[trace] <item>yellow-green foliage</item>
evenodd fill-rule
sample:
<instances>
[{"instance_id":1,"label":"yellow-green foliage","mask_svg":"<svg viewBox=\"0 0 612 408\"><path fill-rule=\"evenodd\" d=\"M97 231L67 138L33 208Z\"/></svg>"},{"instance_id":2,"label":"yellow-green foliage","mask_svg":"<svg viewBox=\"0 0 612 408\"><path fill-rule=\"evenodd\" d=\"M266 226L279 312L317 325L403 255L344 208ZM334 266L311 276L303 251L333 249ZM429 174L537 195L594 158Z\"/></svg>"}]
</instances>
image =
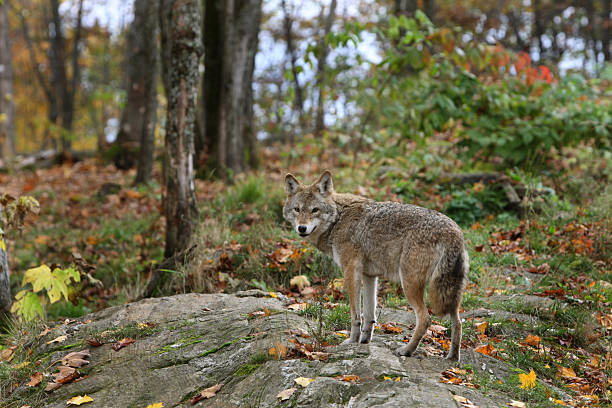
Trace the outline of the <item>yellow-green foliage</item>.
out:
<instances>
[{"instance_id":1,"label":"yellow-green foliage","mask_svg":"<svg viewBox=\"0 0 612 408\"><path fill-rule=\"evenodd\" d=\"M27 270L23 278L22 287L31 284L31 289L23 289L15 295L16 300L11 309L11 312L15 312L27 321L33 320L38 315L43 319L43 304L40 299L46 294L50 303L58 302L62 297L66 300L70 300L74 292L74 283L80 282L80 273L73 266L65 269L56 268L52 271L47 265L43 264L41 266Z\"/></svg>"}]
</instances>

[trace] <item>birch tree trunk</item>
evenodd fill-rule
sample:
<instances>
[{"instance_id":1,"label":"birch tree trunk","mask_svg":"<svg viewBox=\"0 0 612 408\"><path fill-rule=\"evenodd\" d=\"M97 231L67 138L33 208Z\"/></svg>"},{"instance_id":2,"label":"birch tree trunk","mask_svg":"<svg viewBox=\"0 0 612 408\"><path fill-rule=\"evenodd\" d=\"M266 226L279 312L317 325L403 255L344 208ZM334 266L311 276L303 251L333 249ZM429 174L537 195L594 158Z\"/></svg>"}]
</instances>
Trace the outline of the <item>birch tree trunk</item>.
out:
<instances>
[{"instance_id":1,"label":"birch tree trunk","mask_svg":"<svg viewBox=\"0 0 612 408\"><path fill-rule=\"evenodd\" d=\"M205 136L208 148L213 154L211 166L224 178L257 165L257 158L255 149L256 137L253 120L253 108L252 83L260 22L262 0L206 0L205 9L205 44L204 107Z\"/></svg>"},{"instance_id":2,"label":"birch tree trunk","mask_svg":"<svg viewBox=\"0 0 612 408\"><path fill-rule=\"evenodd\" d=\"M8 5L6 1L4 4L0 4L0 159L9 160L14 156L15 152L14 117L13 87L12 76L12 65L10 45L8 18Z\"/></svg>"},{"instance_id":3,"label":"birch tree trunk","mask_svg":"<svg viewBox=\"0 0 612 408\"><path fill-rule=\"evenodd\" d=\"M173 0L168 10L162 10L162 13L170 13L170 60L168 70L168 103L165 147L166 157L165 161L166 195L165 205L166 225L166 237L165 258L171 257L177 252L187 248L195 230L198 213L195 193L194 170L193 164L196 106L199 72L199 58L202 52L201 39L200 4L199 0Z\"/></svg>"}]
</instances>

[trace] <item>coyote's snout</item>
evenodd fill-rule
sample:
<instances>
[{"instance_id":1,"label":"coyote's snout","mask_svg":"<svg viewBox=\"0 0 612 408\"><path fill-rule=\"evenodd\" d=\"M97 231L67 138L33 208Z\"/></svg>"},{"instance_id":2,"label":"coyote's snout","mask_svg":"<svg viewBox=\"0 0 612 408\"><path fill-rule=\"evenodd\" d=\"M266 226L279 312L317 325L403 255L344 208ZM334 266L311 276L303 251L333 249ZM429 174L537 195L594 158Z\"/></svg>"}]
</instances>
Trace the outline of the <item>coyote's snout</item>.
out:
<instances>
[{"instance_id":1,"label":"coyote's snout","mask_svg":"<svg viewBox=\"0 0 612 408\"><path fill-rule=\"evenodd\" d=\"M350 302L352 326L348 342L368 343L371 339L375 321L377 278L381 277L400 281L408 302L414 310L417 323L410 342L398 350L399 355L409 356L413 354L430 323L430 317L424 302L425 287L429 284L429 298L433 312L439 316L450 315L452 323L452 340L447 359L458 360L460 355L461 329L459 310L465 278L469 269L469 261L462 232L455 222L441 213L413 205L390 202L380 202L350 194L341 194L334 191L331 173L326 170L313 185L304 185L289 173L285 178L287 197L282 213L299 235L333 258L343 271ZM363 283L363 319L360 311L361 305L360 292Z\"/></svg>"}]
</instances>

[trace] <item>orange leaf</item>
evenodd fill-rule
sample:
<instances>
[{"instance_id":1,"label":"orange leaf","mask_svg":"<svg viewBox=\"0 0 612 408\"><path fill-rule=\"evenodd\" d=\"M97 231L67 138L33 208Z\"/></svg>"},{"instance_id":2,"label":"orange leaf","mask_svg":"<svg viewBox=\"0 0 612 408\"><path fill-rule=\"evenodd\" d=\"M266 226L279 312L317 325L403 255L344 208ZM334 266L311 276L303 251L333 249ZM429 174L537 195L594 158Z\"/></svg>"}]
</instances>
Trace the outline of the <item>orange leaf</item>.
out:
<instances>
[{"instance_id":1,"label":"orange leaf","mask_svg":"<svg viewBox=\"0 0 612 408\"><path fill-rule=\"evenodd\" d=\"M359 377L356 375L341 375L334 377L336 380L353 383L357 383L359 381Z\"/></svg>"},{"instance_id":2,"label":"orange leaf","mask_svg":"<svg viewBox=\"0 0 612 408\"><path fill-rule=\"evenodd\" d=\"M537 348L541 341L540 337L538 335L534 335L530 334L523 340L523 344L529 345Z\"/></svg>"},{"instance_id":3,"label":"orange leaf","mask_svg":"<svg viewBox=\"0 0 612 408\"><path fill-rule=\"evenodd\" d=\"M488 322L485 321L477 324L476 323L476 328L481 334L485 334L485 332L488 326Z\"/></svg>"},{"instance_id":4,"label":"orange leaf","mask_svg":"<svg viewBox=\"0 0 612 408\"><path fill-rule=\"evenodd\" d=\"M485 344L487 345L482 345L474 349L475 351L485 355L492 356L494 349L492 345L490 344Z\"/></svg>"},{"instance_id":5,"label":"orange leaf","mask_svg":"<svg viewBox=\"0 0 612 408\"><path fill-rule=\"evenodd\" d=\"M133 343L134 343L135 340L131 338L126 338L122 339L113 345L112 348L113 350L117 351Z\"/></svg>"},{"instance_id":6,"label":"orange leaf","mask_svg":"<svg viewBox=\"0 0 612 408\"><path fill-rule=\"evenodd\" d=\"M561 377L569 380L579 378L576 374L572 368L563 367L559 367L558 372Z\"/></svg>"},{"instance_id":7,"label":"orange leaf","mask_svg":"<svg viewBox=\"0 0 612 408\"><path fill-rule=\"evenodd\" d=\"M287 348L283 343L279 342L277 342L274 347L271 347L268 352L269 352L269 355L274 356L274 357L279 359L285 357L287 354Z\"/></svg>"}]
</instances>

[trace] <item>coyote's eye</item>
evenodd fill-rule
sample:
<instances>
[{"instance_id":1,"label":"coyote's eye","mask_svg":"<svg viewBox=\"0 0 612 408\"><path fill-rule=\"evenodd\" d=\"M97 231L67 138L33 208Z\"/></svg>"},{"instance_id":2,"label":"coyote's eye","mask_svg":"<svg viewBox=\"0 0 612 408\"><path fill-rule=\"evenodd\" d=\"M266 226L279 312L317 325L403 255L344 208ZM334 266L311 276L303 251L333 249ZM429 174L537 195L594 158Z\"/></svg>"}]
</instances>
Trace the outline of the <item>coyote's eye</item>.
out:
<instances>
[{"instance_id":1,"label":"coyote's eye","mask_svg":"<svg viewBox=\"0 0 612 408\"><path fill-rule=\"evenodd\" d=\"M313 208L312 211L312 213L316 213L320 210L317 208Z\"/></svg>"},{"instance_id":2,"label":"coyote's eye","mask_svg":"<svg viewBox=\"0 0 612 408\"><path fill-rule=\"evenodd\" d=\"M299 213L300 211L298 207L296 207L292 210L294 210L294 212Z\"/></svg>"}]
</instances>

